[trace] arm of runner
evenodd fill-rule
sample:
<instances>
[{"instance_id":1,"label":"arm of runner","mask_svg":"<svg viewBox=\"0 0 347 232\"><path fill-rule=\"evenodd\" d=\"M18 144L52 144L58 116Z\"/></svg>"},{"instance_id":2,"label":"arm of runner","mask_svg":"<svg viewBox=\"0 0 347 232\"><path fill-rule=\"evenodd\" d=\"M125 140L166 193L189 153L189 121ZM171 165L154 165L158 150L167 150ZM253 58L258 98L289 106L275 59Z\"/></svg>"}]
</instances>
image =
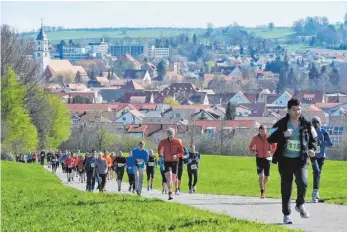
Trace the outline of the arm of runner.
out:
<instances>
[{"instance_id":1,"label":"arm of runner","mask_svg":"<svg viewBox=\"0 0 347 232\"><path fill-rule=\"evenodd\" d=\"M255 140L253 137L249 145L249 150L252 154L257 150L254 148L256 144L255 141Z\"/></svg>"},{"instance_id":2,"label":"arm of runner","mask_svg":"<svg viewBox=\"0 0 347 232\"><path fill-rule=\"evenodd\" d=\"M318 142L317 139L317 133L314 127L310 125L309 136L309 137L308 147L310 154L312 150L314 152L317 151Z\"/></svg>"},{"instance_id":3,"label":"arm of runner","mask_svg":"<svg viewBox=\"0 0 347 232\"><path fill-rule=\"evenodd\" d=\"M275 143L271 144L270 145L270 152L273 153L275 152L277 148L277 144Z\"/></svg>"},{"instance_id":4,"label":"arm of runner","mask_svg":"<svg viewBox=\"0 0 347 232\"><path fill-rule=\"evenodd\" d=\"M323 133L325 146L327 147L331 147L334 146L334 145L328 133L324 130Z\"/></svg>"},{"instance_id":5,"label":"arm of runner","mask_svg":"<svg viewBox=\"0 0 347 232\"><path fill-rule=\"evenodd\" d=\"M185 151L182 143L180 139L178 142L178 144L179 142L178 147L179 145L177 153L177 158L183 157L183 156L185 153Z\"/></svg>"},{"instance_id":6,"label":"arm of runner","mask_svg":"<svg viewBox=\"0 0 347 232\"><path fill-rule=\"evenodd\" d=\"M163 152L163 146L162 141L161 141L158 146L158 154L162 154Z\"/></svg>"}]
</instances>

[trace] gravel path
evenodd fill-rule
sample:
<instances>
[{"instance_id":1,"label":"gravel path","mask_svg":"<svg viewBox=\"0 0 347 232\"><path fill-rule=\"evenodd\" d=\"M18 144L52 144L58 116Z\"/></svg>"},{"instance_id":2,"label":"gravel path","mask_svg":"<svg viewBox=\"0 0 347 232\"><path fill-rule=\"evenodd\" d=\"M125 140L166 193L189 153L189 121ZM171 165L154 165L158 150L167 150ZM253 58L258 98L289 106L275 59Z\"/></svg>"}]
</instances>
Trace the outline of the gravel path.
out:
<instances>
[{"instance_id":1,"label":"gravel path","mask_svg":"<svg viewBox=\"0 0 347 232\"><path fill-rule=\"evenodd\" d=\"M306 219L302 219L299 214L294 209L295 205L294 200L292 204L292 219L294 224L290 225L282 225L281 201L278 199L262 199L255 197L248 197L221 195L205 194L194 194L182 193L170 202L175 202L206 210L217 213L221 213L232 216L232 217L271 224L281 225L306 231L319 232L338 232L347 231L347 206L322 203L315 204L307 202L306 207L310 213L310 218ZM67 183L66 173L64 175L62 172L60 167L56 174L62 181L63 184L84 191L86 185L79 182L77 176L74 182ZM106 187L108 192L113 192L123 194L129 194L128 189L128 183L123 183L121 192L118 192L116 180L108 181ZM158 198L168 202L167 195L163 194L158 190L147 191L147 189L143 189L142 196L147 197ZM125 174L125 182L127 178Z\"/></svg>"}]
</instances>

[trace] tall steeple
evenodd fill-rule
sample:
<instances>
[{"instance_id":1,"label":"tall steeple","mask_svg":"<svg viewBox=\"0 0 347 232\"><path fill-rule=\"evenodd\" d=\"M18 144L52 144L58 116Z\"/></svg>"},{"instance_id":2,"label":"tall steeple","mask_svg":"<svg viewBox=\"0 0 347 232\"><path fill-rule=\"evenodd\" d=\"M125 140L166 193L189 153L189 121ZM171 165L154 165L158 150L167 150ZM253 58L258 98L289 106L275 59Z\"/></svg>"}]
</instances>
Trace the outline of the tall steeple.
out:
<instances>
[{"instance_id":1,"label":"tall steeple","mask_svg":"<svg viewBox=\"0 0 347 232\"><path fill-rule=\"evenodd\" d=\"M41 67L41 69L43 72L46 68L51 58L50 56L49 47L48 38L45 32L44 31L43 24L43 20L41 17L41 27L39 33L36 38L36 47L34 55L33 54L34 59L38 61Z\"/></svg>"}]
</instances>

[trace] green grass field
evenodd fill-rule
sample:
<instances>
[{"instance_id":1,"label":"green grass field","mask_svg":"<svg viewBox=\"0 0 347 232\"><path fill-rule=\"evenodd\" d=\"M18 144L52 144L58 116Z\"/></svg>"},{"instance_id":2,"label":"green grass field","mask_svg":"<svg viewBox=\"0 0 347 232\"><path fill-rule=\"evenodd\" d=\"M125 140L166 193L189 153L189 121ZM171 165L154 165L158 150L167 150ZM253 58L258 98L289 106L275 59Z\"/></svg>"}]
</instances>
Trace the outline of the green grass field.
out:
<instances>
[{"instance_id":1,"label":"green grass field","mask_svg":"<svg viewBox=\"0 0 347 232\"><path fill-rule=\"evenodd\" d=\"M1 209L2 213L1 222L1 231L128 231L167 231L171 230L180 231L290 231L286 228L277 226L260 224L236 219L226 216L205 211L174 203L167 203L157 199L150 199L127 195L105 194L82 192L67 186L63 186L61 182L57 177L43 169L40 165L33 165L2 161L1 166Z\"/></svg>"},{"instance_id":2,"label":"green grass field","mask_svg":"<svg viewBox=\"0 0 347 232\"><path fill-rule=\"evenodd\" d=\"M114 38L134 37L151 38L159 38L162 36L173 36L178 35L184 33L188 34L190 38L193 36L194 32L198 33L202 31L202 29L191 30L185 29L180 30L170 29L165 30L159 29L147 29L145 30L126 30L126 34L123 34L123 31L69 31L47 32L48 39L53 43L58 43L62 40L77 39L99 39L103 37ZM36 38L37 34L38 33L34 33L29 36Z\"/></svg>"},{"instance_id":3,"label":"green grass field","mask_svg":"<svg viewBox=\"0 0 347 232\"><path fill-rule=\"evenodd\" d=\"M248 29L248 32L253 32L258 36L268 39L282 39L295 33L292 28L274 28L273 30L265 29L260 29L256 28L254 29Z\"/></svg>"},{"instance_id":4,"label":"green grass field","mask_svg":"<svg viewBox=\"0 0 347 232\"><path fill-rule=\"evenodd\" d=\"M240 157L222 156L202 155L201 160L201 164L199 168L199 181L197 185L197 189L199 193L204 193L249 196L260 196L258 181L258 176L256 172L255 157ZM320 190L320 197L327 202L347 205L347 162L341 161L326 161L323 167L323 171L321 179ZM270 179L267 185L267 197L276 198L280 198L280 177L278 171L278 165L271 164ZM188 192L188 180L187 171L185 166L181 188L183 192ZM312 169L310 165L309 170L309 183L306 200L311 200L312 186ZM155 184L156 182L156 188L160 188L161 184L161 178L159 170L157 170ZM293 196L296 197L296 190L293 190Z\"/></svg>"}]
</instances>

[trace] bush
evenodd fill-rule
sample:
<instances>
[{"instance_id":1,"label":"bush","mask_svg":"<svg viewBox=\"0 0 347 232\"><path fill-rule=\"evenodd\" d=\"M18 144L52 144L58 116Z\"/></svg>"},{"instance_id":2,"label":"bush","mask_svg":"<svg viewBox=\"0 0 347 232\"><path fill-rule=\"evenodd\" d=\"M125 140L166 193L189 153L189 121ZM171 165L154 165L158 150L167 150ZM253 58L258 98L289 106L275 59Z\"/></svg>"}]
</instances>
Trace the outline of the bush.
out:
<instances>
[{"instance_id":1,"label":"bush","mask_svg":"<svg viewBox=\"0 0 347 232\"><path fill-rule=\"evenodd\" d=\"M14 161L14 157L9 153L1 153L1 160L12 161Z\"/></svg>"}]
</instances>

